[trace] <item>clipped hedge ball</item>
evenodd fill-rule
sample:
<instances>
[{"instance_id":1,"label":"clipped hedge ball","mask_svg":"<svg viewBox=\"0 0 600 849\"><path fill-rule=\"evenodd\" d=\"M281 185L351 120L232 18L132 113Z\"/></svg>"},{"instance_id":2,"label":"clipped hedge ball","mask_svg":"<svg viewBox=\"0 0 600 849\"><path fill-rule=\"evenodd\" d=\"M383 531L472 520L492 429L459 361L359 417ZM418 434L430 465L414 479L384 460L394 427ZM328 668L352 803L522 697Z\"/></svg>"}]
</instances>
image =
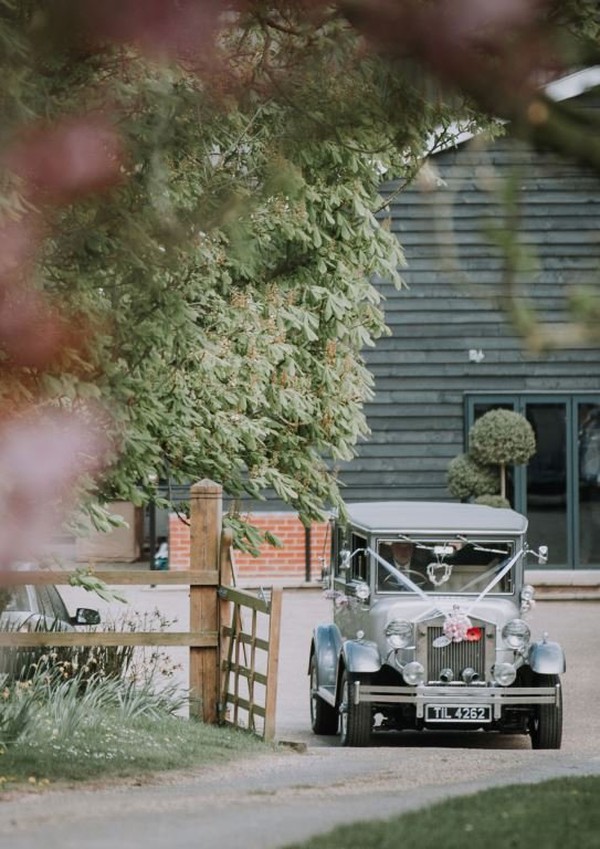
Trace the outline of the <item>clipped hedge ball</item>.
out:
<instances>
[{"instance_id":1,"label":"clipped hedge ball","mask_svg":"<svg viewBox=\"0 0 600 849\"><path fill-rule=\"evenodd\" d=\"M459 499L464 499L486 494L496 494L499 490L499 480L497 470L477 463L467 454L460 454L449 463L447 474L447 483L450 494Z\"/></svg>"},{"instance_id":2,"label":"clipped hedge ball","mask_svg":"<svg viewBox=\"0 0 600 849\"><path fill-rule=\"evenodd\" d=\"M475 422L469 433L469 442L470 454L476 462L486 465L503 464L525 464L535 452L536 448L535 434L529 422L520 414L509 410L497 409L488 412Z\"/></svg>"}]
</instances>

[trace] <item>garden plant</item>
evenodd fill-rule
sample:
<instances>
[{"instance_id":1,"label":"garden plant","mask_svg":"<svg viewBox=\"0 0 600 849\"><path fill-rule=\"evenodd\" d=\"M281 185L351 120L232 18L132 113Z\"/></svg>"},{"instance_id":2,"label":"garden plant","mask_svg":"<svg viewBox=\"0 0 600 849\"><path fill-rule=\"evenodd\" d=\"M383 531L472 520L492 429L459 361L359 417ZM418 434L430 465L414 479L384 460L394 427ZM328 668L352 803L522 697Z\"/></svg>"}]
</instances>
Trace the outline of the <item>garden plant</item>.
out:
<instances>
[{"instance_id":1,"label":"garden plant","mask_svg":"<svg viewBox=\"0 0 600 849\"><path fill-rule=\"evenodd\" d=\"M163 653L153 648L103 647L49 650L22 680L5 680L0 686L0 790L25 785L40 786L60 780L77 781L101 777L124 777L154 771L178 769L268 751L268 747L249 733L211 726L186 718L187 694L174 679L175 668ZM108 631L165 630L171 623L157 612L143 616L129 613L103 626Z\"/></svg>"},{"instance_id":2,"label":"garden plant","mask_svg":"<svg viewBox=\"0 0 600 849\"><path fill-rule=\"evenodd\" d=\"M470 429L468 437L469 453L456 456L448 466L447 478L448 488L453 496L462 500L472 499L478 503L499 507L510 506L507 497L507 466L514 464L526 464L536 451L535 435L531 425L524 416L516 412L499 408L488 411L477 420Z\"/></svg>"}]
</instances>

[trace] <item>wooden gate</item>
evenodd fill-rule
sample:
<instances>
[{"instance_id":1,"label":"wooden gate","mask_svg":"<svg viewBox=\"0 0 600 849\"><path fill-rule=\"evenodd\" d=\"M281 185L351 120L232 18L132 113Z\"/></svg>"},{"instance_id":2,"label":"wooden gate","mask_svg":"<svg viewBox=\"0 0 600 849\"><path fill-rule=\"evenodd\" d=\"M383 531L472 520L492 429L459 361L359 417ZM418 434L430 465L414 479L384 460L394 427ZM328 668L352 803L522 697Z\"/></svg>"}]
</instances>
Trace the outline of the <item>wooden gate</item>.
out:
<instances>
[{"instance_id":1,"label":"wooden gate","mask_svg":"<svg viewBox=\"0 0 600 849\"><path fill-rule=\"evenodd\" d=\"M222 601L221 614L221 687L220 718L221 722L248 729L271 741L275 734L276 699L282 596L281 588L274 588L268 594L261 590L258 594L240 590L231 585L235 580L234 554L230 534L224 534L221 549L221 583L219 594Z\"/></svg>"}]
</instances>

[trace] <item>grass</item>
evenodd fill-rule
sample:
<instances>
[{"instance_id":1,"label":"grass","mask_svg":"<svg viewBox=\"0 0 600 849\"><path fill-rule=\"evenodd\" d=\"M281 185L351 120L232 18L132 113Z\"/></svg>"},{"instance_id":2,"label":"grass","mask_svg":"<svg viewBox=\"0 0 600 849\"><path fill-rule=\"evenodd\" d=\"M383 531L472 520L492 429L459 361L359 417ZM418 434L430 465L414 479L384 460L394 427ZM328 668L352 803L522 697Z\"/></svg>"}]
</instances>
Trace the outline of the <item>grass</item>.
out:
<instances>
[{"instance_id":1,"label":"grass","mask_svg":"<svg viewBox=\"0 0 600 849\"><path fill-rule=\"evenodd\" d=\"M57 782L79 782L103 779L141 777L149 773L197 767L272 750L256 737L244 731L205 725L200 722L172 716L155 717L145 716L124 719L119 710L108 710L100 722L95 717L92 725L81 723L68 735L61 734L49 715L40 715L34 729L3 751L0 757L0 793L24 786L43 786Z\"/></svg>"},{"instance_id":2,"label":"grass","mask_svg":"<svg viewBox=\"0 0 600 849\"><path fill-rule=\"evenodd\" d=\"M26 680L7 679L0 686L0 794L26 786L42 787L55 782L77 782L145 776L149 773L196 767L273 750L250 733L230 728L211 726L177 715L187 704L187 694L167 675L160 674L159 657L152 657L150 663L134 668L129 662L107 663L103 654L93 664L87 656L84 664L74 653L69 660L51 653L27 669Z\"/></svg>"},{"instance_id":3,"label":"grass","mask_svg":"<svg viewBox=\"0 0 600 849\"><path fill-rule=\"evenodd\" d=\"M487 790L471 796L455 798L393 819L361 823L344 826L300 844L289 845L285 849L398 849L399 844L404 849L465 849L470 846L483 846L487 849L529 849L533 846L555 849L574 847L578 849L597 849L600 844L600 808L597 803L600 793L600 776L552 779L542 784L519 785Z\"/></svg>"}]
</instances>

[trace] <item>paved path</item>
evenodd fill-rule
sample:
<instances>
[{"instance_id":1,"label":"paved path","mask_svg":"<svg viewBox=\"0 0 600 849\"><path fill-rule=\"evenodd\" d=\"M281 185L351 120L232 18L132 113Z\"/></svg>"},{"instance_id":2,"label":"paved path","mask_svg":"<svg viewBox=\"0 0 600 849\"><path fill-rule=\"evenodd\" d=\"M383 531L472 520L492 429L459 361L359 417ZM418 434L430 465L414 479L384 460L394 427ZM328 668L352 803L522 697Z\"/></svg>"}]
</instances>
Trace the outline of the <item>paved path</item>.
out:
<instances>
[{"instance_id":1,"label":"paved path","mask_svg":"<svg viewBox=\"0 0 600 849\"><path fill-rule=\"evenodd\" d=\"M55 792L0 804L0 845L18 849L35 849L42 844L49 849L85 849L176 847L180 849L276 849L346 822L396 814L456 794L474 792L486 786L542 780L550 776L600 773L600 736L597 732L597 711L600 700L600 682L596 673L600 627L600 603L541 602L530 619L534 636L545 630L565 645L570 667L565 679L565 736L561 752L533 752L526 738L476 734L387 735L370 749L343 749L331 738L317 738L308 731L307 656L312 625L328 619L329 605L318 591L293 591L284 595L283 626L277 731L278 738L308 743L305 754L292 750L233 765L212 768L197 774L166 776L153 786L131 786L95 791ZM174 612L186 604L182 591L143 591L136 598L149 598Z\"/></svg>"}]
</instances>

